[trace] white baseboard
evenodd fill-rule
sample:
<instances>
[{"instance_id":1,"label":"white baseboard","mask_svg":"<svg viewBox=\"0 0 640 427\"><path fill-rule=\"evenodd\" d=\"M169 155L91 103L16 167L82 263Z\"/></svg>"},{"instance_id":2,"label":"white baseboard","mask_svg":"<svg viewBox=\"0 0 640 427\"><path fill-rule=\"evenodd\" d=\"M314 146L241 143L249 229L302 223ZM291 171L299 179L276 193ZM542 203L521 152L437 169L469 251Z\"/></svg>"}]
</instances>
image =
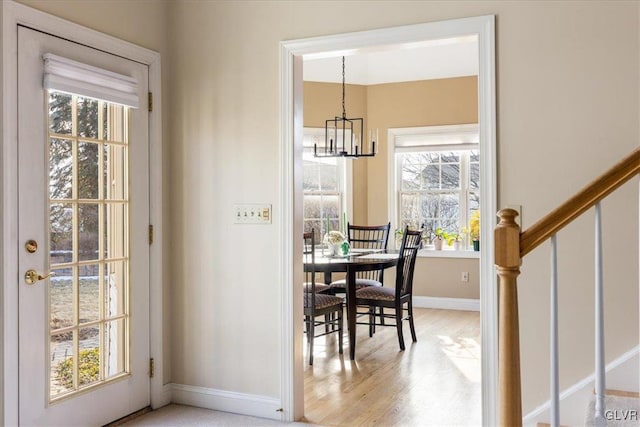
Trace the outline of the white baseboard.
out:
<instances>
[{"instance_id":1,"label":"white baseboard","mask_svg":"<svg viewBox=\"0 0 640 427\"><path fill-rule=\"evenodd\" d=\"M413 306L419 308L447 309L450 310L476 311L480 311L480 299L474 299L452 298L439 297L435 297L413 296Z\"/></svg>"},{"instance_id":2,"label":"white baseboard","mask_svg":"<svg viewBox=\"0 0 640 427\"><path fill-rule=\"evenodd\" d=\"M171 401L175 403L216 410L233 413L277 420L281 420L282 414L279 410L282 406L280 400L275 398L220 390L202 387L171 383Z\"/></svg>"},{"instance_id":3,"label":"white baseboard","mask_svg":"<svg viewBox=\"0 0 640 427\"><path fill-rule=\"evenodd\" d=\"M560 393L560 420L562 425L583 425L588 404L593 393L595 382L595 373L585 378ZM637 378L640 354L640 346L636 346L608 364L605 368L606 374L606 389L621 389L625 391L640 391L630 389L638 386ZM523 417L523 426L534 426L538 423L548 423L550 419L550 399ZM628 370L635 371L629 374Z\"/></svg>"},{"instance_id":4,"label":"white baseboard","mask_svg":"<svg viewBox=\"0 0 640 427\"><path fill-rule=\"evenodd\" d=\"M165 384L160 386L159 390L156 394L152 392L151 405L152 409L156 410L171 403L172 391L172 384Z\"/></svg>"}]
</instances>

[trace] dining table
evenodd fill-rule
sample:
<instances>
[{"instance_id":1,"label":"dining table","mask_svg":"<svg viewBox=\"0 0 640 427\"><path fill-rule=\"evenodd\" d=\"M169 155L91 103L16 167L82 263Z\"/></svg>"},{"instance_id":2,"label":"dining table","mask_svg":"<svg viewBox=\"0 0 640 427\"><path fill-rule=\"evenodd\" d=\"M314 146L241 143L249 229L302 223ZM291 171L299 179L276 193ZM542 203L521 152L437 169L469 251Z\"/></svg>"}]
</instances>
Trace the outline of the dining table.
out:
<instances>
[{"instance_id":1,"label":"dining table","mask_svg":"<svg viewBox=\"0 0 640 427\"><path fill-rule=\"evenodd\" d=\"M398 259L398 251L388 250L351 249L346 255L332 255L324 254L322 250L317 250L315 257L315 268L316 273L324 273L324 283L330 284L332 280L332 273L346 273L346 295L347 321L349 340L350 359L355 361L356 337L356 320L357 314L356 307L355 284L357 272L372 271L390 268L396 266ZM314 266L311 262L305 262L304 267L305 271L310 271Z\"/></svg>"}]
</instances>

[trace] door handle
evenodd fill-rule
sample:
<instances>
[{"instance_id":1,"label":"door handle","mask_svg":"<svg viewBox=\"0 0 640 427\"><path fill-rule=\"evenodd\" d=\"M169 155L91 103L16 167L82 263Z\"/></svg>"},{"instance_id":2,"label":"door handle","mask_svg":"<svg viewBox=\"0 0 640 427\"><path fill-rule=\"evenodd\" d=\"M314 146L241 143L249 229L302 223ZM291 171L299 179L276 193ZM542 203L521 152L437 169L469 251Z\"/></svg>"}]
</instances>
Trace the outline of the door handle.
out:
<instances>
[{"instance_id":1,"label":"door handle","mask_svg":"<svg viewBox=\"0 0 640 427\"><path fill-rule=\"evenodd\" d=\"M51 276L55 276L55 273L51 272L44 276L40 275L36 270L32 269L29 270L25 272L25 281L27 284L32 285L39 281L43 280Z\"/></svg>"}]
</instances>

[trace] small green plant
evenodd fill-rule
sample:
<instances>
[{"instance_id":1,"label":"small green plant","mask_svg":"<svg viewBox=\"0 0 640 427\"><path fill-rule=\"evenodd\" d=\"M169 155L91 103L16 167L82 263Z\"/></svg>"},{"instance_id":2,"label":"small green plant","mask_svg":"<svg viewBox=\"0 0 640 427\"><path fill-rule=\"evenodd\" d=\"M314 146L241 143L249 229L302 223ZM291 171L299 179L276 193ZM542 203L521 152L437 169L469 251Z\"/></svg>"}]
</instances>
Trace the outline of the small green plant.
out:
<instances>
[{"instance_id":1,"label":"small green plant","mask_svg":"<svg viewBox=\"0 0 640 427\"><path fill-rule=\"evenodd\" d=\"M458 241L462 241L463 237L464 236L460 233L456 231L450 233L446 233L446 239L447 243L450 247L454 242Z\"/></svg>"},{"instance_id":2,"label":"small green plant","mask_svg":"<svg viewBox=\"0 0 640 427\"><path fill-rule=\"evenodd\" d=\"M80 386L98 381L99 377L100 360L99 349L97 348L82 350L79 353L79 384ZM64 387L68 389L73 388L73 358L67 358L56 366L55 370L58 382Z\"/></svg>"}]
</instances>

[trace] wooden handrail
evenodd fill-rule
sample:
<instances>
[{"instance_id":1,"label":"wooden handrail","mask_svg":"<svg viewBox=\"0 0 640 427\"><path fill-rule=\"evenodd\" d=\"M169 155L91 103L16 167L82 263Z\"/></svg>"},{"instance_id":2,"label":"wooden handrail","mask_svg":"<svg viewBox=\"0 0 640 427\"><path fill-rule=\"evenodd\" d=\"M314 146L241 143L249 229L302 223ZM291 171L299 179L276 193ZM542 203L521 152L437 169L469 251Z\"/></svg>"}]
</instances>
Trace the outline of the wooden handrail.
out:
<instances>
[{"instance_id":1,"label":"wooden handrail","mask_svg":"<svg viewBox=\"0 0 640 427\"><path fill-rule=\"evenodd\" d=\"M501 426L522 426L521 389L518 302L517 293L517 276L519 275L522 258L543 242L550 238L566 225L625 183L640 172L640 149L637 149L573 197L522 233L519 226L515 221L517 211L510 209L502 209L498 214L500 221L495 230L495 262L499 279L499 404L500 408L499 421Z\"/></svg>"},{"instance_id":2,"label":"wooden handrail","mask_svg":"<svg viewBox=\"0 0 640 427\"><path fill-rule=\"evenodd\" d=\"M520 257L523 257L560 230L565 226L629 180L640 173L640 147L614 166L597 179L585 187L578 193L523 232L520 237Z\"/></svg>"}]
</instances>

